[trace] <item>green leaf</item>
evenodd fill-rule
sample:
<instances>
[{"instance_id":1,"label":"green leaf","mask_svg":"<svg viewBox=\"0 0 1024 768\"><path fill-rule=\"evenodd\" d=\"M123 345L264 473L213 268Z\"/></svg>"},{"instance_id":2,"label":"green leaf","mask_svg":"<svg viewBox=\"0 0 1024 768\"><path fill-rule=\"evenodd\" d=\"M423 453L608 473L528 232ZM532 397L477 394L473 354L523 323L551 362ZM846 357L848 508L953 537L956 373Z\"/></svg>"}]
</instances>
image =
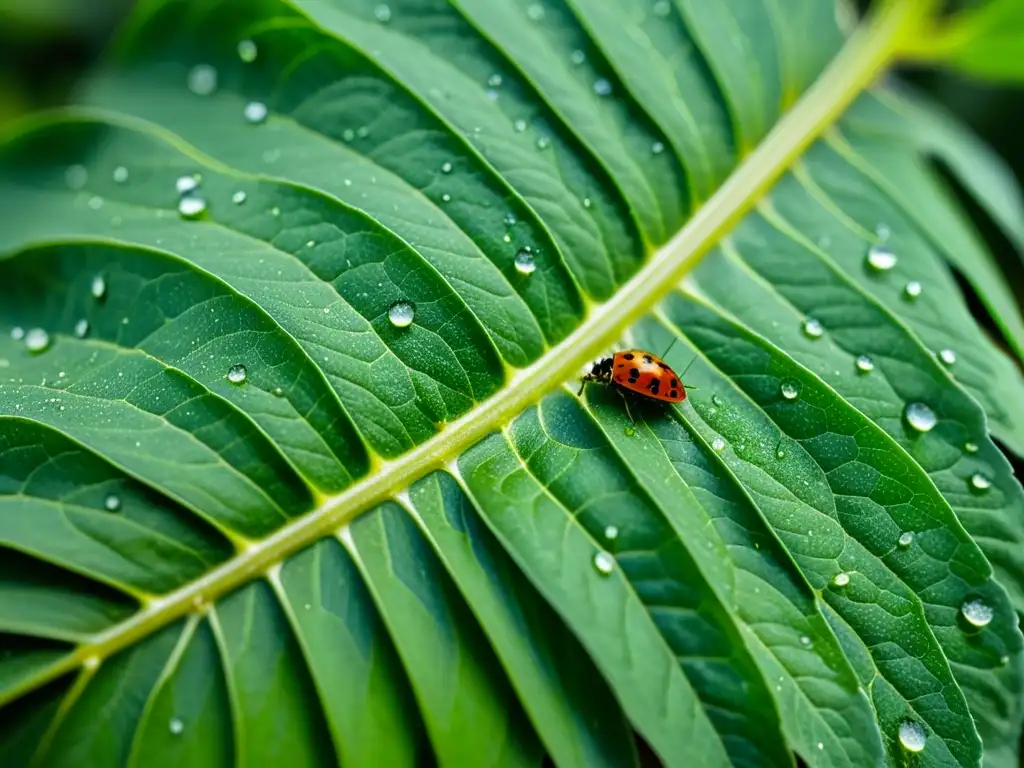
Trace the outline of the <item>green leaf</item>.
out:
<instances>
[{"instance_id":1,"label":"green leaf","mask_svg":"<svg viewBox=\"0 0 1024 768\"><path fill-rule=\"evenodd\" d=\"M1015 765L1024 715L1024 492L996 442L1024 456L1024 323L1004 274L929 160L943 161L1018 246L1021 194L1001 163L951 118L896 86L866 91L933 20L930 2L886 3L846 40L824 0L513 0L215 0L150 0L134 12L100 67L84 76L71 105L13 124L0 139L0 765L397 765L720 766ZM674 405L575 380L593 357L626 348L663 356L688 397ZM1014 358L972 316L958 276L978 295Z\"/></svg>"}]
</instances>

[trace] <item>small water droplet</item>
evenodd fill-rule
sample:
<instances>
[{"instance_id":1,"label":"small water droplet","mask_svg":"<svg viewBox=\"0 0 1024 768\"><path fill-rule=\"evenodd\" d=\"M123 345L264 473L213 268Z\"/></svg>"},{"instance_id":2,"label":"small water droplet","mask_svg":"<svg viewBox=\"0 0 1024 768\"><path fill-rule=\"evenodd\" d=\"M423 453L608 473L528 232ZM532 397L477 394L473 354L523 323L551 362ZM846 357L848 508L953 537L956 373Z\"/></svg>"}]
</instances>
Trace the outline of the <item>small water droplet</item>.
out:
<instances>
[{"instance_id":1,"label":"small water droplet","mask_svg":"<svg viewBox=\"0 0 1024 768\"><path fill-rule=\"evenodd\" d=\"M207 64L200 64L193 67L189 72L187 77L188 89L197 95L204 96L212 94L216 89L218 76L215 68Z\"/></svg>"},{"instance_id":2,"label":"small water droplet","mask_svg":"<svg viewBox=\"0 0 1024 768\"><path fill-rule=\"evenodd\" d=\"M231 383L237 385L244 384L247 380L247 370L245 364L235 364L230 367L226 375L227 380Z\"/></svg>"},{"instance_id":3,"label":"small water droplet","mask_svg":"<svg viewBox=\"0 0 1024 768\"><path fill-rule=\"evenodd\" d=\"M285 393L284 389L279 386L272 389L272 394L277 397L284 397Z\"/></svg>"},{"instance_id":4,"label":"small water droplet","mask_svg":"<svg viewBox=\"0 0 1024 768\"><path fill-rule=\"evenodd\" d=\"M550 140L544 136L540 136L536 142L536 147L541 150L544 150L550 146Z\"/></svg>"},{"instance_id":5,"label":"small water droplet","mask_svg":"<svg viewBox=\"0 0 1024 768\"><path fill-rule=\"evenodd\" d=\"M901 533L899 537L897 542L899 547L904 548L908 548L913 543L914 539L914 533L911 531L906 531Z\"/></svg>"},{"instance_id":6,"label":"small water droplet","mask_svg":"<svg viewBox=\"0 0 1024 768\"><path fill-rule=\"evenodd\" d=\"M446 202L446 203L451 201L451 195L447 193L443 193L441 197L442 202Z\"/></svg>"},{"instance_id":7,"label":"small water droplet","mask_svg":"<svg viewBox=\"0 0 1024 768\"><path fill-rule=\"evenodd\" d=\"M502 86L503 79L501 74L496 73L491 75L488 79L487 84L492 87L496 88Z\"/></svg>"},{"instance_id":8,"label":"small water droplet","mask_svg":"<svg viewBox=\"0 0 1024 768\"><path fill-rule=\"evenodd\" d=\"M179 201L178 208L179 213L182 218L188 220L192 220L200 218L206 210L206 203L204 199L194 196L185 196Z\"/></svg>"},{"instance_id":9,"label":"small water droplet","mask_svg":"<svg viewBox=\"0 0 1024 768\"><path fill-rule=\"evenodd\" d=\"M874 365L872 358L867 355L861 355L856 360L855 364L858 371L862 373L869 373L873 371Z\"/></svg>"},{"instance_id":10,"label":"small water droplet","mask_svg":"<svg viewBox=\"0 0 1024 768\"><path fill-rule=\"evenodd\" d=\"M651 146L651 150L653 154L660 154L664 152L665 146L663 142L659 141L654 141Z\"/></svg>"},{"instance_id":11,"label":"small water droplet","mask_svg":"<svg viewBox=\"0 0 1024 768\"><path fill-rule=\"evenodd\" d=\"M183 721L179 718L172 718L169 722L169 730L171 734L176 735L180 735L184 730L184 725Z\"/></svg>"},{"instance_id":12,"label":"small water droplet","mask_svg":"<svg viewBox=\"0 0 1024 768\"><path fill-rule=\"evenodd\" d=\"M994 614L992 607L988 605L980 599L973 599L963 603L961 607L961 614L972 626L981 628L986 626L992 621Z\"/></svg>"},{"instance_id":13,"label":"small water droplet","mask_svg":"<svg viewBox=\"0 0 1024 768\"><path fill-rule=\"evenodd\" d=\"M923 290L922 284L918 281L910 281L905 285L904 294L907 299L911 301L916 300L921 294Z\"/></svg>"},{"instance_id":14,"label":"small water droplet","mask_svg":"<svg viewBox=\"0 0 1024 768\"><path fill-rule=\"evenodd\" d=\"M813 318L806 318L802 324L803 334L809 338L820 338L823 334L824 330L820 322Z\"/></svg>"},{"instance_id":15,"label":"small water droplet","mask_svg":"<svg viewBox=\"0 0 1024 768\"><path fill-rule=\"evenodd\" d=\"M787 379L782 382L780 389L782 395L785 399L790 400L796 399L799 395L801 390L801 384L799 381L792 379Z\"/></svg>"},{"instance_id":16,"label":"small water droplet","mask_svg":"<svg viewBox=\"0 0 1024 768\"><path fill-rule=\"evenodd\" d=\"M528 275L532 274L536 269L536 263L533 256L531 248L527 246L519 250L516 255L514 261L516 270L521 274Z\"/></svg>"},{"instance_id":17,"label":"small water droplet","mask_svg":"<svg viewBox=\"0 0 1024 768\"><path fill-rule=\"evenodd\" d=\"M970 442L966 442L964 445L964 449L967 453L971 454L978 453L979 447L976 443Z\"/></svg>"},{"instance_id":18,"label":"small water droplet","mask_svg":"<svg viewBox=\"0 0 1024 768\"><path fill-rule=\"evenodd\" d=\"M612 85L610 81L605 78L599 78L594 81L592 88L595 94L599 96L609 96L612 92Z\"/></svg>"},{"instance_id":19,"label":"small water droplet","mask_svg":"<svg viewBox=\"0 0 1024 768\"><path fill-rule=\"evenodd\" d=\"M515 216L512 212L507 212L504 217L504 224L507 226L512 226L516 224L517 220Z\"/></svg>"},{"instance_id":20,"label":"small water droplet","mask_svg":"<svg viewBox=\"0 0 1024 768\"><path fill-rule=\"evenodd\" d=\"M241 190L234 192L231 199L234 204L241 204L245 202L247 198L246 192Z\"/></svg>"},{"instance_id":21,"label":"small water droplet","mask_svg":"<svg viewBox=\"0 0 1024 768\"><path fill-rule=\"evenodd\" d=\"M806 647L810 646L812 642L810 637L806 635L802 635L799 639L800 643Z\"/></svg>"},{"instance_id":22,"label":"small water droplet","mask_svg":"<svg viewBox=\"0 0 1024 768\"><path fill-rule=\"evenodd\" d=\"M237 43L237 53L242 62L247 63L251 63L257 59L258 51L256 44L250 39L243 39Z\"/></svg>"},{"instance_id":23,"label":"small water droplet","mask_svg":"<svg viewBox=\"0 0 1024 768\"><path fill-rule=\"evenodd\" d=\"M594 566L601 575L607 576L613 572L615 564L615 558L609 553L602 550L594 554L593 561Z\"/></svg>"},{"instance_id":24,"label":"small water droplet","mask_svg":"<svg viewBox=\"0 0 1024 768\"><path fill-rule=\"evenodd\" d=\"M938 354L939 360L947 366L951 366L955 364L957 360L957 356L954 350L947 348L940 351Z\"/></svg>"},{"instance_id":25,"label":"small water droplet","mask_svg":"<svg viewBox=\"0 0 1024 768\"><path fill-rule=\"evenodd\" d=\"M15 341L22 341L25 337L26 334L25 329L19 326L14 326L10 333L11 339Z\"/></svg>"},{"instance_id":26,"label":"small water droplet","mask_svg":"<svg viewBox=\"0 0 1024 768\"><path fill-rule=\"evenodd\" d=\"M614 525L608 525L605 529L604 534L605 538L609 540L616 540L619 534L619 529Z\"/></svg>"},{"instance_id":27,"label":"small water droplet","mask_svg":"<svg viewBox=\"0 0 1024 768\"><path fill-rule=\"evenodd\" d=\"M524 132L527 127L527 123L525 119L520 118L514 121L513 125L515 132Z\"/></svg>"},{"instance_id":28,"label":"small water droplet","mask_svg":"<svg viewBox=\"0 0 1024 768\"><path fill-rule=\"evenodd\" d=\"M975 473L971 476L970 480L971 488L980 493L985 493L991 488L992 482L988 477L980 473Z\"/></svg>"},{"instance_id":29,"label":"small water droplet","mask_svg":"<svg viewBox=\"0 0 1024 768\"><path fill-rule=\"evenodd\" d=\"M588 209L592 207L592 202L591 198L587 197L583 197L582 202L583 206Z\"/></svg>"},{"instance_id":30,"label":"small water droplet","mask_svg":"<svg viewBox=\"0 0 1024 768\"><path fill-rule=\"evenodd\" d=\"M877 271L887 271L892 269L896 265L898 260L894 252L886 246L882 245L873 245L868 249L867 256L867 263L870 268Z\"/></svg>"},{"instance_id":31,"label":"small water droplet","mask_svg":"<svg viewBox=\"0 0 1024 768\"><path fill-rule=\"evenodd\" d=\"M265 103L257 101L251 101L245 105L243 112L244 118L248 123L254 125L263 123L266 119L268 114L268 109Z\"/></svg>"},{"instance_id":32,"label":"small water droplet","mask_svg":"<svg viewBox=\"0 0 1024 768\"><path fill-rule=\"evenodd\" d=\"M911 752L917 753L924 750L926 742L926 734L922 726L917 722L910 720L905 720L900 724L898 733L900 742L903 748Z\"/></svg>"},{"instance_id":33,"label":"small water droplet","mask_svg":"<svg viewBox=\"0 0 1024 768\"><path fill-rule=\"evenodd\" d=\"M570 56L570 60L573 64L577 65L581 65L585 62L586 58L585 54L582 50L576 49L571 52Z\"/></svg>"},{"instance_id":34,"label":"small water droplet","mask_svg":"<svg viewBox=\"0 0 1024 768\"><path fill-rule=\"evenodd\" d=\"M68 167L65 171L65 182L70 189L75 190L80 190L88 183L88 170L82 165L76 164Z\"/></svg>"},{"instance_id":35,"label":"small water droplet","mask_svg":"<svg viewBox=\"0 0 1024 768\"><path fill-rule=\"evenodd\" d=\"M106 285L105 278L101 275L95 275L91 281L90 290L93 297L98 300L105 298L107 288Z\"/></svg>"},{"instance_id":36,"label":"small water droplet","mask_svg":"<svg viewBox=\"0 0 1024 768\"><path fill-rule=\"evenodd\" d=\"M45 351L50 345L50 338L48 334L44 329L38 328L32 328L27 331L24 336L25 345L29 352L34 353L40 353Z\"/></svg>"},{"instance_id":37,"label":"small water droplet","mask_svg":"<svg viewBox=\"0 0 1024 768\"><path fill-rule=\"evenodd\" d=\"M891 231L888 225L883 222L881 222L876 225L875 231L876 235L880 240L885 241L890 237Z\"/></svg>"},{"instance_id":38,"label":"small water droplet","mask_svg":"<svg viewBox=\"0 0 1024 768\"><path fill-rule=\"evenodd\" d=\"M87 205L93 210L98 210L102 208L104 204L103 198L99 196L93 196L89 198Z\"/></svg>"},{"instance_id":39,"label":"small water droplet","mask_svg":"<svg viewBox=\"0 0 1024 768\"><path fill-rule=\"evenodd\" d=\"M526 12L529 19L533 21L539 21L543 19L545 14L544 8L540 3L536 3L529 6L528 7Z\"/></svg>"},{"instance_id":40,"label":"small water droplet","mask_svg":"<svg viewBox=\"0 0 1024 768\"><path fill-rule=\"evenodd\" d=\"M115 494L109 494L105 497L104 504L104 508L110 512L116 512L120 510L122 505L121 499Z\"/></svg>"},{"instance_id":41,"label":"small water droplet","mask_svg":"<svg viewBox=\"0 0 1024 768\"><path fill-rule=\"evenodd\" d=\"M124 166L119 166L114 169L112 176L115 183L125 183L129 177L129 170Z\"/></svg>"},{"instance_id":42,"label":"small water droplet","mask_svg":"<svg viewBox=\"0 0 1024 768\"><path fill-rule=\"evenodd\" d=\"M391 324L396 327L401 328L405 328L412 324L415 316L415 308L412 303L404 300L393 302L388 311L388 317Z\"/></svg>"},{"instance_id":43,"label":"small water droplet","mask_svg":"<svg viewBox=\"0 0 1024 768\"><path fill-rule=\"evenodd\" d=\"M273 206L270 211L271 215L274 217L279 217L281 213L281 209L277 206Z\"/></svg>"},{"instance_id":44,"label":"small water droplet","mask_svg":"<svg viewBox=\"0 0 1024 768\"><path fill-rule=\"evenodd\" d=\"M83 318L76 322L74 329L74 334L76 338L83 339L88 335L90 328L89 321Z\"/></svg>"},{"instance_id":45,"label":"small water droplet","mask_svg":"<svg viewBox=\"0 0 1024 768\"><path fill-rule=\"evenodd\" d=\"M713 450L717 452L721 452L725 448L726 444L725 440L720 436L716 436L712 442L712 446Z\"/></svg>"},{"instance_id":46,"label":"small water droplet","mask_svg":"<svg viewBox=\"0 0 1024 768\"><path fill-rule=\"evenodd\" d=\"M928 406L919 402L913 402L906 405L904 412L904 416L906 421L910 427L919 432L928 432L936 426L937 422L937 417L933 410Z\"/></svg>"},{"instance_id":47,"label":"small water droplet","mask_svg":"<svg viewBox=\"0 0 1024 768\"><path fill-rule=\"evenodd\" d=\"M785 450L780 447L776 452L776 456L778 459L782 459L786 456Z\"/></svg>"},{"instance_id":48,"label":"small water droplet","mask_svg":"<svg viewBox=\"0 0 1024 768\"><path fill-rule=\"evenodd\" d=\"M845 572L840 572L833 577L832 583L837 587L843 587L847 586L850 582L850 575Z\"/></svg>"},{"instance_id":49,"label":"small water droplet","mask_svg":"<svg viewBox=\"0 0 1024 768\"><path fill-rule=\"evenodd\" d=\"M375 5L374 12L374 16L377 21L385 24L391 20L392 14L390 7L386 4L381 4Z\"/></svg>"},{"instance_id":50,"label":"small water droplet","mask_svg":"<svg viewBox=\"0 0 1024 768\"><path fill-rule=\"evenodd\" d=\"M197 189L199 185L199 178L195 175L186 175L178 178L174 184L179 195L185 195Z\"/></svg>"},{"instance_id":51,"label":"small water droplet","mask_svg":"<svg viewBox=\"0 0 1024 768\"><path fill-rule=\"evenodd\" d=\"M452 163L446 160L441 166L440 171L445 174L449 174L452 171L453 167Z\"/></svg>"}]
</instances>

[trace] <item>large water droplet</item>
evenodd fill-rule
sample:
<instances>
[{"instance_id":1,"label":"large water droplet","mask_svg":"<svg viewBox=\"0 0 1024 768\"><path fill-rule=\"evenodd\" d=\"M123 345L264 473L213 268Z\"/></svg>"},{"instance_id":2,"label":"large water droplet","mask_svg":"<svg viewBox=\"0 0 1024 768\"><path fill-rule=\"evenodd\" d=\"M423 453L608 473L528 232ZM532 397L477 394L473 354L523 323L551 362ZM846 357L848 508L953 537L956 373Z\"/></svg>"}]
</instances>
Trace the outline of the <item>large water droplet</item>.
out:
<instances>
[{"instance_id":1,"label":"large water droplet","mask_svg":"<svg viewBox=\"0 0 1024 768\"><path fill-rule=\"evenodd\" d=\"M613 572L615 564L615 558L609 553L603 550L597 552L593 558L593 563L598 572L603 575L608 575Z\"/></svg>"},{"instance_id":2,"label":"large water droplet","mask_svg":"<svg viewBox=\"0 0 1024 768\"><path fill-rule=\"evenodd\" d=\"M806 318L802 324L802 328L804 335L810 338L819 338L823 335L824 330L820 322L813 318Z\"/></svg>"},{"instance_id":3,"label":"large water droplet","mask_svg":"<svg viewBox=\"0 0 1024 768\"><path fill-rule=\"evenodd\" d=\"M536 264L531 250L528 246L519 250L516 255L514 261L516 270L521 274L528 275L532 274L536 269Z\"/></svg>"},{"instance_id":4,"label":"large water droplet","mask_svg":"<svg viewBox=\"0 0 1024 768\"><path fill-rule=\"evenodd\" d=\"M897 258L894 252L886 246L880 245L872 245L869 249L867 255L867 263L870 268L877 271L887 271L892 269L897 263Z\"/></svg>"},{"instance_id":5,"label":"large water droplet","mask_svg":"<svg viewBox=\"0 0 1024 768\"><path fill-rule=\"evenodd\" d=\"M903 748L914 753L921 752L925 748L926 740L926 734L924 728L917 722L910 720L905 720L900 724L898 734L899 740Z\"/></svg>"},{"instance_id":6,"label":"large water droplet","mask_svg":"<svg viewBox=\"0 0 1024 768\"><path fill-rule=\"evenodd\" d=\"M721 452L725 448L726 444L725 440L720 436L716 436L712 442L712 446L713 450L717 452Z\"/></svg>"},{"instance_id":7,"label":"large water droplet","mask_svg":"<svg viewBox=\"0 0 1024 768\"><path fill-rule=\"evenodd\" d=\"M184 730L184 725L183 721L179 718L172 718L169 722L169 730L171 734L176 735L180 735Z\"/></svg>"},{"instance_id":8,"label":"large water droplet","mask_svg":"<svg viewBox=\"0 0 1024 768\"><path fill-rule=\"evenodd\" d=\"M919 402L913 402L906 405L904 412L904 416L906 421L910 427L919 432L928 432L936 426L937 422L937 417L933 410L928 406Z\"/></svg>"},{"instance_id":9,"label":"large water droplet","mask_svg":"<svg viewBox=\"0 0 1024 768\"><path fill-rule=\"evenodd\" d=\"M619 533L619 529L614 525L608 525L605 529L604 534L605 538L609 540L614 540L618 537Z\"/></svg>"},{"instance_id":10,"label":"large water droplet","mask_svg":"<svg viewBox=\"0 0 1024 768\"><path fill-rule=\"evenodd\" d=\"M957 356L954 350L947 348L940 351L938 354L939 360L947 366L951 366L957 362Z\"/></svg>"},{"instance_id":11,"label":"large water droplet","mask_svg":"<svg viewBox=\"0 0 1024 768\"><path fill-rule=\"evenodd\" d=\"M90 292L95 299L100 300L105 297L107 288L105 278L101 275L97 275L93 277L90 286Z\"/></svg>"},{"instance_id":12,"label":"large water droplet","mask_svg":"<svg viewBox=\"0 0 1024 768\"><path fill-rule=\"evenodd\" d=\"M906 531L901 533L899 537L897 542L899 547L904 548L908 548L913 543L914 539L914 533L911 531Z\"/></svg>"},{"instance_id":13,"label":"large water droplet","mask_svg":"<svg viewBox=\"0 0 1024 768\"><path fill-rule=\"evenodd\" d=\"M228 370L226 377L229 382L235 385L239 385L244 384L247 380L247 370L244 364L239 363L231 366Z\"/></svg>"},{"instance_id":14,"label":"large water droplet","mask_svg":"<svg viewBox=\"0 0 1024 768\"><path fill-rule=\"evenodd\" d=\"M185 196L179 201L178 210L181 217L188 220L192 220L200 218L206 210L206 203L204 199L194 196Z\"/></svg>"},{"instance_id":15,"label":"large water droplet","mask_svg":"<svg viewBox=\"0 0 1024 768\"><path fill-rule=\"evenodd\" d=\"M850 582L850 575L845 572L840 572L833 577L832 583L837 587L843 587L847 586Z\"/></svg>"},{"instance_id":16,"label":"large water droplet","mask_svg":"<svg viewBox=\"0 0 1024 768\"><path fill-rule=\"evenodd\" d=\"M782 395L785 399L790 400L796 399L799 395L801 390L801 383L794 379L787 379L782 382L780 389Z\"/></svg>"},{"instance_id":17,"label":"large water droplet","mask_svg":"<svg viewBox=\"0 0 1024 768\"><path fill-rule=\"evenodd\" d=\"M48 334L44 329L38 328L32 328L25 334L24 339L25 345L29 352L34 353L40 353L46 350L50 344L50 338Z\"/></svg>"},{"instance_id":18,"label":"large water droplet","mask_svg":"<svg viewBox=\"0 0 1024 768\"><path fill-rule=\"evenodd\" d=\"M415 307L411 302L403 300L394 302L389 308L388 313L388 319L393 326L400 328L405 328L412 324L415 316Z\"/></svg>"},{"instance_id":19,"label":"large water droplet","mask_svg":"<svg viewBox=\"0 0 1024 768\"><path fill-rule=\"evenodd\" d=\"M115 494L108 494L104 500L104 508L110 512L116 512L120 510L122 505L121 499Z\"/></svg>"},{"instance_id":20,"label":"large water droplet","mask_svg":"<svg viewBox=\"0 0 1024 768\"><path fill-rule=\"evenodd\" d=\"M74 334L76 338L83 339L88 335L90 328L89 321L83 318L76 322L74 329Z\"/></svg>"},{"instance_id":21,"label":"large water droplet","mask_svg":"<svg viewBox=\"0 0 1024 768\"><path fill-rule=\"evenodd\" d=\"M596 95L601 96L609 96L612 92L612 85L610 81L605 78L597 78L593 84L593 90Z\"/></svg>"},{"instance_id":22,"label":"large water droplet","mask_svg":"<svg viewBox=\"0 0 1024 768\"><path fill-rule=\"evenodd\" d=\"M243 111L244 119L250 124L261 124L266 120L268 113L268 109L265 103L257 101L253 101L246 104Z\"/></svg>"},{"instance_id":23,"label":"large water droplet","mask_svg":"<svg viewBox=\"0 0 1024 768\"><path fill-rule=\"evenodd\" d=\"M114 169L112 176L113 180L117 183L126 183L129 177L129 170L124 166L119 166Z\"/></svg>"},{"instance_id":24,"label":"large water droplet","mask_svg":"<svg viewBox=\"0 0 1024 768\"><path fill-rule=\"evenodd\" d=\"M992 487L992 482L988 477L981 473L974 473L970 479L970 485L976 492L983 493L987 492Z\"/></svg>"},{"instance_id":25,"label":"large water droplet","mask_svg":"<svg viewBox=\"0 0 1024 768\"><path fill-rule=\"evenodd\" d=\"M874 365L872 358L867 355L861 355L856 360L855 364L858 371L862 373L869 373L873 371Z\"/></svg>"},{"instance_id":26,"label":"large water droplet","mask_svg":"<svg viewBox=\"0 0 1024 768\"><path fill-rule=\"evenodd\" d=\"M242 62L247 63L251 63L257 59L258 51L256 44L250 39L243 39L237 43L237 53Z\"/></svg>"},{"instance_id":27,"label":"large water droplet","mask_svg":"<svg viewBox=\"0 0 1024 768\"><path fill-rule=\"evenodd\" d=\"M987 626L992 620L994 616L994 612L992 608L980 599L974 599L964 602L961 606L961 613L965 620L973 626L980 628Z\"/></svg>"},{"instance_id":28,"label":"large water droplet","mask_svg":"<svg viewBox=\"0 0 1024 768\"><path fill-rule=\"evenodd\" d=\"M208 64L200 64L193 67L188 74L187 81L189 90L197 95L204 96L212 94L216 90L218 77L216 69Z\"/></svg>"},{"instance_id":29,"label":"large water droplet","mask_svg":"<svg viewBox=\"0 0 1024 768\"><path fill-rule=\"evenodd\" d=\"M381 3L374 7L374 16L377 21L382 23L386 23L390 21L392 17L392 13L390 7L386 4Z\"/></svg>"},{"instance_id":30,"label":"large water droplet","mask_svg":"<svg viewBox=\"0 0 1024 768\"><path fill-rule=\"evenodd\" d=\"M65 181L68 187L73 190L80 190L88 183L88 170L82 165L76 164L68 167L65 171Z\"/></svg>"},{"instance_id":31,"label":"large water droplet","mask_svg":"<svg viewBox=\"0 0 1024 768\"><path fill-rule=\"evenodd\" d=\"M235 192L234 192L231 199L234 204L241 204L245 202L247 198L246 192L240 190Z\"/></svg>"},{"instance_id":32,"label":"large water droplet","mask_svg":"<svg viewBox=\"0 0 1024 768\"><path fill-rule=\"evenodd\" d=\"M176 190L179 195L185 195L197 189L199 185L199 180L196 175L185 175L178 178L175 183Z\"/></svg>"},{"instance_id":33,"label":"large water droplet","mask_svg":"<svg viewBox=\"0 0 1024 768\"><path fill-rule=\"evenodd\" d=\"M917 299L921 294L923 290L922 284L918 281L909 281L904 288L904 295L908 300L913 301Z\"/></svg>"}]
</instances>

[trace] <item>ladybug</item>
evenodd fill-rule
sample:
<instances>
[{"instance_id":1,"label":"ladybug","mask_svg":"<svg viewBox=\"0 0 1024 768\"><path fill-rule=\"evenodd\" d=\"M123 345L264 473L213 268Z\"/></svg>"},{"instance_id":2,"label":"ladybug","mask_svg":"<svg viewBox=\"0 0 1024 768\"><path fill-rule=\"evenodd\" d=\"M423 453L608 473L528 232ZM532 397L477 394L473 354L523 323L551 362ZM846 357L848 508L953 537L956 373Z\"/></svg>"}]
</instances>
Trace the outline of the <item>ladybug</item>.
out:
<instances>
[{"instance_id":1,"label":"ladybug","mask_svg":"<svg viewBox=\"0 0 1024 768\"><path fill-rule=\"evenodd\" d=\"M581 395L587 382L599 382L607 384L616 389L625 399L628 394L663 402L678 403L686 399L686 390L679 376L660 358L647 351L636 349L630 349L617 352L611 357L601 359L594 364L589 372L582 377L579 395Z\"/></svg>"}]
</instances>

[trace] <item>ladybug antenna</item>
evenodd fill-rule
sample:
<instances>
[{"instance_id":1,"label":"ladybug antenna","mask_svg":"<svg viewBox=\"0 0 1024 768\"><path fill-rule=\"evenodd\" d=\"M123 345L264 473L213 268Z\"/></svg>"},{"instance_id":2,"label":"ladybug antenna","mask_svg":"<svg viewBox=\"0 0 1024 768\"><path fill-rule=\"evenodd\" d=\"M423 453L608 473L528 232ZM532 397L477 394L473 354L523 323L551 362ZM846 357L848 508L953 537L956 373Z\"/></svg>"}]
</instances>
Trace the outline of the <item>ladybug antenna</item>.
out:
<instances>
[{"instance_id":1,"label":"ladybug antenna","mask_svg":"<svg viewBox=\"0 0 1024 768\"><path fill-rule=\"evenodd\" d=\"M686 374L689 369L695 361L697 357L696 353L684 369L679 378L682 379ZM697 390L698 388L690 386L683 384L683 389Z\"/></svg>"},{"instance_id":2,"label":"ladybug antenna","mask_svg":"<svg viewBox=\"0 0 1024 768\"><path fill-rule=\"evenodd\" d=\"M663 361L666 359L668 354L674 346L679 340L678 336L673 335L673 339L668 346L665 351L660 357Z\"/></svg>"}]
</instances>

